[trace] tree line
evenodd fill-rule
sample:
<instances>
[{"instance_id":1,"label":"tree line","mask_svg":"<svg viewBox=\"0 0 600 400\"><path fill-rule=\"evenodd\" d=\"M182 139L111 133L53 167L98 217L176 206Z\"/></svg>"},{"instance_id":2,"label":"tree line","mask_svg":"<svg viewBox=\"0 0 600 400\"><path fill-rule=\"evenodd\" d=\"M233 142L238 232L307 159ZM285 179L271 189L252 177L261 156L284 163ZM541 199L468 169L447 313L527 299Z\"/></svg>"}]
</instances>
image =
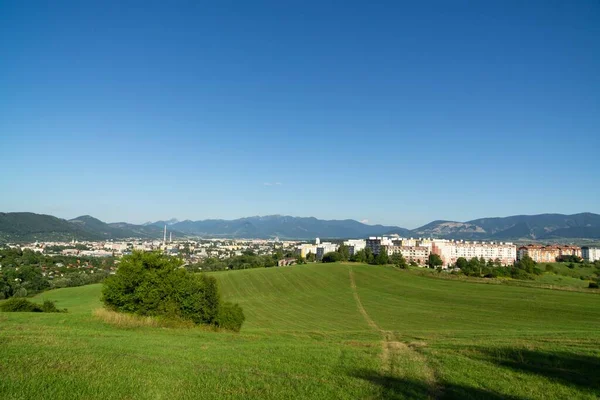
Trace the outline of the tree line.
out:
<instances>
[{"instance_id":1,"label":"tree line","mask_svg":"<svg viewBox=\"0 0 600 400\"><path fill-rule=\"evenodd\" d=\"M15 297L24 297L54 288L80 286L100 282L108 276L110 268L114 266L115 259L109 258L100 259L89 257L59 256L52 257L26 249L24 250L3 247L0 251L0 299ZM86 266L90 268L80 268Z\"/></svg>"}]
</instances>

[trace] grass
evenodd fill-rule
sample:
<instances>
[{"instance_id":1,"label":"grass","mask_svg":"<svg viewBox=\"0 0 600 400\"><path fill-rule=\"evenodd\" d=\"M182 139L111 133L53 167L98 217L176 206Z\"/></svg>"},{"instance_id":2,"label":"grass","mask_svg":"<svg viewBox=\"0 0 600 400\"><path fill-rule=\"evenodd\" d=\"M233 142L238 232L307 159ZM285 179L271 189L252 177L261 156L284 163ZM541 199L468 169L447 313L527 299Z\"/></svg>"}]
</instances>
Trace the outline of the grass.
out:
<instances>
[{"instance_id":1,"label":"grass","mask_svg":"<svg viewBox=\"0 0 600 400\"><path fill-rule=\"evenodd\" d=\"M194 323L188 320L174 319L166 319L149 316L142 316L131 314L121 313L105 309L106 308L98 308L93 311L93 316L104 322L119 328L134 328L143 327L166 328L191 328L195 327Z\"/></svg>"},{"instance_id":2,"label":"grass","mask_svg":"<svg viewBox=\"0 0 600 400\"><path fill-rule=\"evenodd\" d=\"M306 266L221 272L215 273L226 300L241 303L247 319L241 333L213 332L200 328L162 326L155 321L115 316L100 310L100 285L54 290L38 296L69 310L67 314L0 313L0 399L120 399L124 398L283 399L302 398L335 399L497 398L520 399L543 398L596 398L600 396L600 296L596 293L582 293L503 285L484 285L465 281L437 279L389 267L342 264L315 264Z\"/></svg>"}]
</instances>

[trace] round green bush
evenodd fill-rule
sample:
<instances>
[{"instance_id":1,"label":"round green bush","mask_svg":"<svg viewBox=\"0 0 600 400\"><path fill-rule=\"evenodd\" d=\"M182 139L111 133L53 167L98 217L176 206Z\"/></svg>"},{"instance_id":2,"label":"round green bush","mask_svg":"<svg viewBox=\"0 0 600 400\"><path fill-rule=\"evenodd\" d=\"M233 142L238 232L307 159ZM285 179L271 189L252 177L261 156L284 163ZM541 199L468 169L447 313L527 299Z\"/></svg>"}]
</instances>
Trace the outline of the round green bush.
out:
<instances>
[{"instance_id":1,"label":"round green bush","mask_svg":"<svg viewBox=\"0 0 600 400\"><path fill-rule=\"evenodd\" d=\"M243 323L245 319L242 308L237 304L226 302L220 306L218 317L217 325L221 328L239 332Z\"/></svg>"},{"instance_id":2,"label":"round green bush","mask_svg":"<svg viewBox=\"0 0 600 400\"><path fill-rule=\"evenodd\" d=\"M219 319L221 307L228 308L222 304L216 279L210 276L191 273L182 267L182 260L164 255L158 252L134 252L133 254L123 257L116 274L105 280L102 295L103 301L107 308L116 311L148 316L159 316L167 318L190 320L197 324L208 324L220 326ZM231 317L227 317L223 321L229 321ZM224 315L228 315L229 311L225 311Z\"/></svg>"}]
</instances>

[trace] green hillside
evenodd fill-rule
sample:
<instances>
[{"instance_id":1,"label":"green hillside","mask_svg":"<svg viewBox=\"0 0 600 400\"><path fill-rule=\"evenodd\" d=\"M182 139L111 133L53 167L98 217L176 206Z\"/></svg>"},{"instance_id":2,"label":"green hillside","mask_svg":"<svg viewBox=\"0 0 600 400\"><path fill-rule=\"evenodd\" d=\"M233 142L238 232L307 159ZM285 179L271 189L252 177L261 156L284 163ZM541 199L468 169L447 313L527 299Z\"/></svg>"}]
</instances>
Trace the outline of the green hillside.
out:
<instances>
[{"instance_id":1,"label":"green hillside","mask_svg":"<svg viewBox=\"0 0 600 400\"><path fill-rule=\"evenodd\" d=\"M219 280L224 298L242 304L247 320L240 334L210 332L202 329L120 328L96 320L91 311L99 307L100 285L55 290L39 296L36 300L51 299L70 310L68 314L0 313L0 397L6 399L53 398L109 399L124 398L282 399L303 398L381 399L454 398L520 399L543 398L597 398L600 394L600 296L596 294L499 285L489 285L425 277L387 267L334 264L317 264L306 266L221 272L213 274Z\"/></svg>"}]
</instances>

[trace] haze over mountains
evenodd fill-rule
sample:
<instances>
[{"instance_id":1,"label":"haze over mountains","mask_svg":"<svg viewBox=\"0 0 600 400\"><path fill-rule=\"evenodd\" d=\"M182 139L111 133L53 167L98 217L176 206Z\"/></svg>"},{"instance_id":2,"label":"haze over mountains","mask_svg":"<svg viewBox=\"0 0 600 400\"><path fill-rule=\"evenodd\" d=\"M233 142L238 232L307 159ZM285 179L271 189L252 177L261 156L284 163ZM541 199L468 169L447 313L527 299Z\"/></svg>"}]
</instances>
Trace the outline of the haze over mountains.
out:
<instances>
[{"instance_id":1,"label":"haze over mountains","mask_svg":"<svg viewBox=\"0 0 600 400\"><path fill-rule=\"evenodd\" d=\"M411 230L395 226L369 225L353 220L322 220L311 217L295 217L278 215L249 217L232 220L213 219L194 221L189 220L181 221L174 219L137 225L124 222L106 223L88 215L67 220L47 215L22 212L15 213L0 213L0 241L69 240L97 240L136 237L147 239L162 238L164 225L168 225L168 230L177 238L188 236L205 237L250 238L311 239L316 237L329 238L361 238L371 236L397 234L404 237L435 237L453 239L478 240L534 240L569 239L600 239L600 214L584 213L570 215L558 214L522 215L498 218L483 218L465 222L449 221L434 221L421 227Z\"/></svg>"}]
</instances>

